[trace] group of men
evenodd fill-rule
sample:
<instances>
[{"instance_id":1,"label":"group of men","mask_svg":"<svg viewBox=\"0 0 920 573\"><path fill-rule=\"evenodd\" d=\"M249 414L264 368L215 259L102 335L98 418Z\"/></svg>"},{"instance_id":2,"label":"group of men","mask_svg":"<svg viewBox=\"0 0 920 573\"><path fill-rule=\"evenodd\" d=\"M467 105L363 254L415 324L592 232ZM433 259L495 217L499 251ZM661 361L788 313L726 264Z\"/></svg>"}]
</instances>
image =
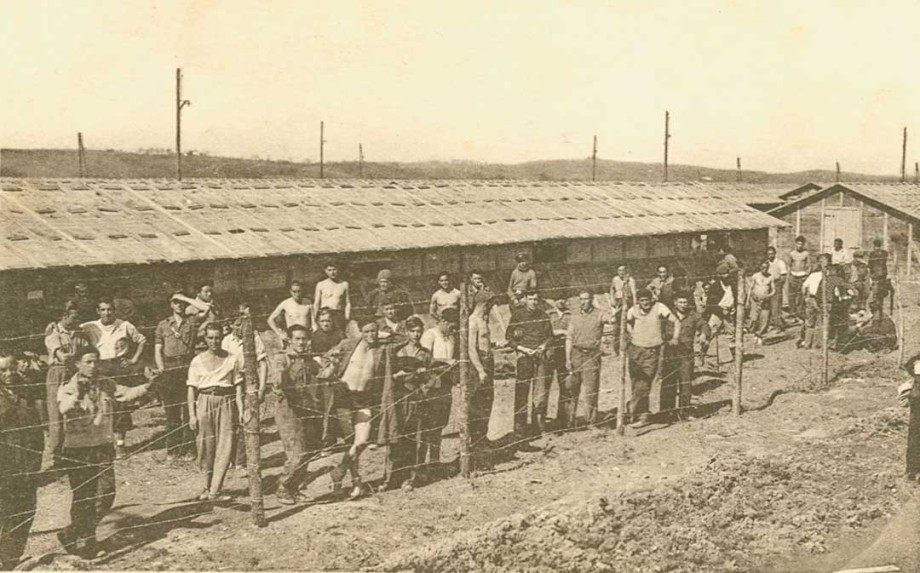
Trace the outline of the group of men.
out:
<instances>
[{"instance_id":1,"label":"group of men","mask_svg":"<svg viewBox=\"0 0 920 573\"><path fill-rule=\"evenodd\" d=\"M200 501L227 501L222 486L231 464L245 465L241 428L247 387L262 400L272 379L276 422L286 459L276 498L283 504L300 503L309 463L339 444L345 451L331 474L333 490L344 495L342 481L351 474L351 499L366 495L359 464L362 451L377 444L387 447L383 488L411 489L438 475L442 434L452 411L451 389L459 379L459 306L461 295L446 272L440 275L428 309L435 326L426 329L407 292L394 283L391 271L382 269L363 306L353 313L349 285L331 262L309 302L303 282L290 283L290 295L268 316L267 324L283 345L272 377L264 343L255 334L255 379L248 379L241 328L245 305L232 314L216 302L211 284L201 284L193 298L176 291L168 297L170 312L155 328L152 367L143 363L147 340L130 321L117 317L117 302L105 297L91 304L84 284L77 285L74 296L44 333L48 364L43 401L23 391L26 373L10 353L0 353L0 416L5 431L0 449L0 514L24 516L16 523L4 517L0 526L0 556L5 567L19 558L34 511L35 476L40 470L43 438L53 455L55 470L68 475L73 493L70 525L58 535L67 551L92 558L101 552L94 531L115 498L114 460L127 456L125 437L131 426L131 403L152 392L166 409L167 431L161 438L170 460L196 457L205 481ZM732 337L737 296L747 296L749 329L759 340L770 327L784 328L783 294L787 284L790 316L802 322L801 346L812 343L821 303L830 305L831 325L839 325L850 301L880 319L889 288L885 252L878 243L864 266L861 257L847 259L838 251L812 257L800 236L786 262L771 249L743 293L737 292L738 262L730 252L723 253L712 277L697 284L677 280L663 264L644 288L638 288L625 265L619 267L608 294L609 310L597 308L592 290L578 291L578 307L571 312L565 299L542 301L536 275L525 255L518 256L506 290L512 314L504 335L515 362L513 431L520 438L602 424L598 410L603 338L612 333L614 352L627 355L631 392L627 413L634 428L650 422L650 392L656 380L661 381L660 412L689 407L698 345L704 349L720 331ZM468 273L468 348L472 375L469 428L475 454L488 454L494 391L496 345L492 341L492 308L498 301L480 271ZM555 378L559 397L553 429L548 421L550 386ZM358 336L346 337L349 322L357 322ZM47 437L43 437L36 418L46 420Z\"/></svg>"}]
</instances>

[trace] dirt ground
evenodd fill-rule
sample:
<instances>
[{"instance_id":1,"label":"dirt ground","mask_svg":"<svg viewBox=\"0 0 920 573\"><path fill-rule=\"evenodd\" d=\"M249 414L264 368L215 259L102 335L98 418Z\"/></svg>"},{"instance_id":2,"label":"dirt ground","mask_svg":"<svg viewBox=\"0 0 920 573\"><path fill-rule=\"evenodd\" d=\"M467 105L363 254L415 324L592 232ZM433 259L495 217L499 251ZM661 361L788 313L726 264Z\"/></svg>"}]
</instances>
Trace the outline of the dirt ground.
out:
<instances>
[{"instance_id":1,"label":"dirt ground","mask_svg":"<svg viewBox=\"0 0 920 573\"><path fill-rule=\"evenodd\" d=\"M327 473L338 455L315 462L305 494L312 502L295 507L279 505L273 495L284 456L269 417L263 438L266 529L251 526L246 478L232 474L227 487L239 497L229 505L212 507L192 500L202 482L191 462L167 464L155 438L164 422L159 408L137 415L140 428L128 435L137 453L117 465L118 493L115 510L101 524L99 533L110 553L89 564L62 553L54 533L68 522L69 491L63 479L47 484L39 493L39 510L27 551L34 558L27 566L45 569L246 570L587 571L816 571L834 571L869 546L897 509L920 494L902 479L907 412L895 404L895 388L905 375L897 370L897 352L879 357L862 352L830 358L836 378L829 387L821 387L819 351L796 350L792 340L781 337L745 349L743 417L731 416L732 385L727 349L722 348L722 366L711 362L695 385L695 419L653 426L621 437L611 430L587 430L543 438L522 449L505 449L493 465L469 480L451 476L409 492L386 492L352 502L331 500ZM499 381L490 437L497 438L510 431L511 385ZM600 409L610 412L617 406L619 361L606 357ZM907 355L920 349L920 340L910 340L920 320L920 310L912 304L906 313ZM383 450L370 451L362 458L363 474L373 479L382 475ZM445 474L456 473L457 439L452 433L445 438Z\"/></svg>"}]
</instances>

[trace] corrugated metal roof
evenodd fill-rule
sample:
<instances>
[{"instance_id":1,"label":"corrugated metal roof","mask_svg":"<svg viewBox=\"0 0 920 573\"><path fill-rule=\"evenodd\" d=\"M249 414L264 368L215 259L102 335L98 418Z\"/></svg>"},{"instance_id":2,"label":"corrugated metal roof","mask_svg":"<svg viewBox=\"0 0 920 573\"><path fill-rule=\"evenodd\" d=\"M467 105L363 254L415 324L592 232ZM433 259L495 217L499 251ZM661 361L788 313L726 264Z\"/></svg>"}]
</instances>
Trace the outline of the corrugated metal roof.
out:
<instances>
[{"instance_id":1,"label":"corrugated metal roof","mask_svg":"<svg viewBox=\"0 0 920 573\"><path fill-rule=\"evenodd\" d=\"M699 183L638 184L634 183L426 181L196 179L180 182L168 180L32 180L3 178L0 194L0 270L247 258L501 244L560 239L615 237L765 228L786 223L726 198L724 192Z\"/></svg>"},{"instance_id":2,"label":"corrugated metal roof","mask_svg":"<svg viewBox=\"0 0 920 573\"><path fill-rule=\"evenodd\" d=\"M836 183L821 190L771 210L770 214L780 217L785 215L839 191L849 191L863 197L867 200L901 213L905 216L920 221L920 185L913 183Z\"/></svg>"},{"instance_id":3,"label":"corrugated metal roof","mask_svg":"<svg viewBox=\"0 0 920 573\"><path fill-rule=\"evenodd\" d=\"M774 205L786 202L784 196L803 187L804 185L764 183L723 183L706 183L708 188L730 200L741 202L747 205Z\"/></svg>"}]
</instances>

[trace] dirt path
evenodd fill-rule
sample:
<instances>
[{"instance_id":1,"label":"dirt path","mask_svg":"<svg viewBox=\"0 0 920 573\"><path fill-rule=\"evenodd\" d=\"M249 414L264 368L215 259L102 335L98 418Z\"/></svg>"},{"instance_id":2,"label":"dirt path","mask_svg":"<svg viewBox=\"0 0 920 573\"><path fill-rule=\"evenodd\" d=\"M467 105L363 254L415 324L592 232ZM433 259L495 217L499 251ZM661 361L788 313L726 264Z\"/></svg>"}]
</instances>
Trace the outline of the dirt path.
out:
<instances>
[{"instance_id":1,"label":"dirt path","mask_svg":"<svg viewBox=\"0 0 920 573\"><path fill-rule=\"evenodd\" d=\"M497 523L511 531L540 530L527 524L535 516L594 515L601 504L629 514L628 507L648 508L634 516L635 534L646 538L664 523L673 528L671 538L684 539L695 552L687 571L736 571L740 567L766 566L797 550L803 560L816 552L829 552L846 534L880 522L903 493L898 475L902 468L905 411L893 408L894 355L873 362L870 355L834 356L834 366L840 370L860 368L825 392L782 394L790 388L813 388L817 381L818 352L795 351L790 340L752 351L746 363L745 405L752 410L738 419L727 414L731 388L722 375L706 377L698 386L704 393L695 398L709 417L648 430L622 439L610 431L586 431L545 438L531 451L511 452L493 468L471 481L447 478L414 491L377 494L357 502L329 503L327 470L336 457L315 463L315 479L305 491L312 504L291 508L266 497L267 529L250 526L244 479L234 475L228 486L241 496L238 503L225 507L210 507L186 500L200 489L199 478L191 464L166 466L161 451L141 453L117 467L119 492L115 511L100 525L100 537L107 538L110 556L91 564L94 569L347 569L414 566L421 570L448 570L438 557L468 542L508 556L503 567L482 559L479 550L467 551L453 570L515 569L513 558L525 558L492 538ZM77 569L87 566L60 552L53 533L67 522L68 491L61 480L42 489L39 513L28 549L31 555L45 554L42 568ZM653 551L639 543L622 547L634 553L608 564L632 571L653 570L654 557L682 550L659 539ZM264 449L266 487L272 492L283 460L280 447L269 426ZM606 361L601 409L614 408L618 391L615 360ZM544 552L560 539L535 536L528 550L546 562L521 560L540 570L558 562ZM510 385L500 384L496 417L507 420L511 412ZM364 459L366 475L379 476L382 471L382 450ZM587 543L571 541L582 556L601 555ZM692 492L709 513L695 512L683 492ZM137 438L150 434L161 420L154 415ZM725 503L705 504L707 492L719 492ZM455 440L447 438L445 460L456 456ZM723 544L713 533L721 528L731 532ZM638 519L647 514L659 516L663 523ZM850 497L827 503L840 490ZM498 425L491 433L499 436L507 429ZM759 490L780 498L760 498ZM579 531L580 517L570 524Z\"/></svg>"}]
</instances>

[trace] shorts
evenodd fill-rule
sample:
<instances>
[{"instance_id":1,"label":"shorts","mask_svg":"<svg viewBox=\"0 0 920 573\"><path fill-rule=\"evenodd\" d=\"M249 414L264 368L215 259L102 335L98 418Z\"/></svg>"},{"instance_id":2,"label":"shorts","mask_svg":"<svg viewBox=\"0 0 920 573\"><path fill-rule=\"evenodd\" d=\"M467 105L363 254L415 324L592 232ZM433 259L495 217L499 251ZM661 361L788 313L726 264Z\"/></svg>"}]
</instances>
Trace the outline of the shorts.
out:
<instances>
[{"instance_id":1,"label":"shorts","mask_svg":"<svg viewBox=\"0 0 920 573\"><path fill-rule=\"evenodd\" d=\"M353 391L343 382L337 382L332 385L333 391L333 401L335 409L344 410L355 412L359 410L368 410L380 407L381 401L381 397L377 393L368 390L358 391Z\"/></svg>"}]
</instances>

